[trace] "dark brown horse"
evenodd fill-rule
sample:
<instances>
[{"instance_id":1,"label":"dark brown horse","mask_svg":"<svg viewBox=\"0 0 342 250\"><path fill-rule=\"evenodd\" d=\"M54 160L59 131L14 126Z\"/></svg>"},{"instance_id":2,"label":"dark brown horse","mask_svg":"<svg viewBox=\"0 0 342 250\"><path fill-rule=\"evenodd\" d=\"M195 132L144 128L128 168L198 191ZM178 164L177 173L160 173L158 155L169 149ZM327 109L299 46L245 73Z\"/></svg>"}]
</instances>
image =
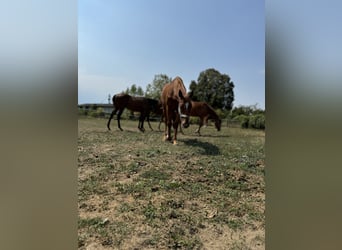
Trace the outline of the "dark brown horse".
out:
<instances>
[{"instance_id":1,"label":"dark brown horse","mask_svg":"<svg viewBox=\"0 0 342 250\"><path fill-rule=\"evenodd\" d=\"M169 83L165 84L162 90L161 97L161 102L163 110L163 114L165 122L165 135L164 140L171 140L171 124L174 129L174 135L173 144L177 144L177 134L178 124L181 122L184 128L187 128L189 125L189 117L191 109L191 93L189 96L186 92L186 89L181 78L177 77ZM185 120L181 121L181 119L182 118Z\"/></svg>"},{"instance_id":2,"label":"dark brown horse","mask_svg":"<svg viewBox=\"0 0 342 250\"><path fill-rule=\"evenodd\" d=\"M200 117L199 127L195 132L201 135L200 132L201 127L205 124L207 127L208 123L208 120L214 120L217 131L220 131L221 127L221 119L220 119L215 111L210 105L205 102L198 102L192 101L192 108L190 114L190 116Z\"/></svg>"},{"instance_id":3,"label":"dark brown horse","mask_svg":"<svg viewBox=\"0 0 342 250\"><path fill-rule=\"evenodd\" d=\"M139 122L138 125L138 129L143 132L145 131L143 124L146 117L147 121L151 130L153 130L150 124L149 120L149 116L150 112L153 112L158 109L158 101L149 98L141 97L134 97L127 94L122 93L113 96L112 100L113 102L114 108L109 119L107 123L107 127L110 131L110 124L111 120L115 114L117 114L118 128L122 131L123 129L121 128L120 121L121 116L125 108L126 108L134 112L140 112Z\"/></svg>"}]
</instances>

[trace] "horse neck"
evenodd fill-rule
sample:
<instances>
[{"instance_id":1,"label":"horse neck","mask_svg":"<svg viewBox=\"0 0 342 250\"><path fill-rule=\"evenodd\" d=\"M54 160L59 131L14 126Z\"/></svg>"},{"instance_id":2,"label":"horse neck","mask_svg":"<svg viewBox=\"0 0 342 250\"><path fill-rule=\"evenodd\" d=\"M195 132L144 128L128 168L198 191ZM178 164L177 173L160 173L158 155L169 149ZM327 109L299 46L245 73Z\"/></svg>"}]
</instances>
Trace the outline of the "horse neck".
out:
<instances>
[{"instance_id":1,"label":"horse neck","mask_svg":"<svg viewBox=\"0 0 342 250\"><path fill-rule=\"evenodd\" d=\"M186 90L186 89L181 78L179 77L177 77L173 80L175 85L174 88L174 95L175 95L177 100L179 100L179 95L178 97L179 90L181 91L184 97L185 97L187 93Z\"/></svg>"},{"instance_id":2,"label":"horse neck","mask_svg":"<svg viewBox=\"0 0 342 250\"><path fill-rule=\"evenodd\" d=\"M208 111L211 119L218 120L219 118L214 109L208 105Z\"/></svg>"}]
</instances>

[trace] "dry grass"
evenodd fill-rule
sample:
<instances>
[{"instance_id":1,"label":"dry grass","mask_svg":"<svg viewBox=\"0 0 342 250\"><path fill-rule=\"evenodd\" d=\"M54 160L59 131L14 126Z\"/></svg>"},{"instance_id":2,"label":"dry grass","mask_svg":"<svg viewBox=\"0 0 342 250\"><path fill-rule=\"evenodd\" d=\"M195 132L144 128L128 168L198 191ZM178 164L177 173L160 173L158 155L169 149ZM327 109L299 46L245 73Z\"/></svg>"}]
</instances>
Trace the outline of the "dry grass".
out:
<instances>
[{"instance_id":1,"label":"dry grass","mask_svg":"<svg viewBox=\"0 0 342 250\"><path fill-rule=\"evenodd\" d=\"M122 132L117 129L115 119L112 124L112 131L107 131L105 119L79 118L78 146L79 200L79 249L258 249L264 249L265 225L264 210L265 206L264 159L264 131L258 131L223 127L219 133L213 126L202 128L202 137L192 133L198 127L194 125L185 130L186 135L179 135L178 146L162 141L163 133L159 131L150 131L147 126L145 134L138 131L136 121L122 120ZM157 130L157 123L151 125Z\"/></svg>"}]
</instances>

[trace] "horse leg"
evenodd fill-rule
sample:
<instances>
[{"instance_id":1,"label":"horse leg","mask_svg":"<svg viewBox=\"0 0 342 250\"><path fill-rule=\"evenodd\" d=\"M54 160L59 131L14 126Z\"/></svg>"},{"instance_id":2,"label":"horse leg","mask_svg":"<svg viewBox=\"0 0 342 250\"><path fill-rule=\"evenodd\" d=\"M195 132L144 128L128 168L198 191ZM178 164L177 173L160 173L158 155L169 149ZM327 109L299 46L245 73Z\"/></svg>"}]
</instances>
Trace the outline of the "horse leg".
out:
<instances>
[{"instance_id":1,"label":"horse leg","mask_svg":"<svg viewBox=\"0 0 342 250\"><path fill-rule=\"evenodd\" d=\"M176 145L177 143L177 133L178 125L179 125L177 117L176 116L174 120L173 118L174 123L173 121L174 135L173 145Z\"/></svg>"},{"instance_id":2,"label":"horse leg","mask_svg":"<svg viewBox=\"0 0 342 250\"><path fill-rule=\"evenodd\" d=\"M184 133L182 129L182 123L181 119L179 115L177 115L176 119L178 124L179 130L184 136Z\"/></svg>"},{"instance_id":3,"label":"horse leg","mask_svg":"<svg viewBox=\"0 0 342 250\"><path fill-rule=\"evenodd\" d=\"M153 127L152 129L150 122L149 115L149 113L146 117L149 127L153 132Z\"/></svg>"},{"instance_id":4,"label":"horse leg","mask_svg":"<svg viewBox=\"0 0 342 250\"><path fill-rule=\"evenodd\" d=\"M161 131L160 127L163 121L163 114L160 119L159 126L158 127L159 131Z\"/></svg>"},{"instance_id":5,"label":"horse leg","mask_svg":"<svg viewBox=\"0 0 342 250\"><path fill-rule=\"evenodd\" d=\"M120 122L121 114L123 113L124 109L121 110L120 109L117 115L118 127L122 132L123 130L121 127Z\"/></svg>"},{"instance_id":6,"label":"horse leg","mask_svg":"<svg viewBox=\"0 0 342 250\"><path fill-rule=\"evenodd\" d=\"M200 131L200 130L202 126L201 123L198 128L195 132L196 133L200 136L201 136Z\"/></svg>"},{"instance_id":7,"label":"horse leg","mask_svg":"<svg viewBox=\"0 0 342 250\"><path fill-rule=\"evenodd\" d=\"M201 118L200 117L199 128L194 132L197 133L200 135L201 135L200 132L200 130L203 125L203 119Z\"/></svg>"},{"instance_id":8,"label":"horse leg","mask_svg":"<svg viewBox=\"0 0 342 250\"><path fill-rule=\"evenodd\" d=\"M112 130L110 128L110 124L111 120L117 111L117 109L114 109L111 114L109 119L107 123L107 126L108 130Z\"/></svg>"},{"instance_id":9,"label":"horse leg","mask_svg":"<svg viewBox=\"0 0 342 250\"><path fill-rule=\"evenodd\" d=\"M170 120L171 118L169 114L168 115L168 110L167 108L162 112L165 112L163 116L164 116L164 121L165 125L164 130L164 141L169 140L171 140L170 132L171 130L171 120Z\"/></svg>"},{"instance_id":10,"label":"horse leg","mask_svg":"<svg viewBox=\"0 0 342 250\"><path fill-rule=\"evenodd\" d=\"M179 127L180 133L184 135L184 132L183 132L181 123L179 123Z\"/></svg>"},{"instance_id":11,"label":"horse leg","mask_svg":"<svg viewBox=\"0 0 342 250\"><path fill-rule=\"evenodd\" d=\"M141 125L142 127L141 123L142 125L141 118L141 117L139 117L138 128L141 132Z\"/></svg>"},{"instance_id":12,"label":"horse leg","mask_svg":"<svg viewBox=\"0 0 342 250\"><path fill-rule=\"evenodd\" d=\"M172 123L170 119L168 119L167 123L168 124L164 127L167 128L167 133L165 135L167 136L164 138L167 138L165 139L171 141L171 127Z\"/></svg>"},{"instance_id":13,"label":"horse leg","mask_svg":"<svg viewBox=\"0 0 342 250\"><path fill-rule=\"evenodd\" d=\"M141 113L140 117L139 118L138 129L142 132L144 132L145 131L143 127L144 120L145 118L144 114Z\"/></svg>"}]
</instances>

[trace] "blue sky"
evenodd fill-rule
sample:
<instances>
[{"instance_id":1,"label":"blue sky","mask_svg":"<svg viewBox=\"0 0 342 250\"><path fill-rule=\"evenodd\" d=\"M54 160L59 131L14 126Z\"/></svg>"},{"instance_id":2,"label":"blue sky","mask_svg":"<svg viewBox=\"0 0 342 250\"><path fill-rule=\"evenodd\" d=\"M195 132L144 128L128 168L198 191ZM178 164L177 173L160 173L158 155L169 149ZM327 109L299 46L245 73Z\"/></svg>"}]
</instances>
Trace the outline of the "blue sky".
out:
<instances>
[{"instance_id":1,"label":"blue sky","mask_svg":"<svg viewBox=\"0 0 342 250\"><path fill-rule=\"evenodd\" d=\"M234 106L258 104L258 108L265 108L265 20L264 1L258 0L249 1L245 0L175 0L171 1L161 0L83 0L78 2L78 68L79 72L78 95L78 103L107 103L108 94L112 95L122 91L133 84L140 86L145 90L147 84L152 82L155 74L166 74L171 77L181 76L188 90L191 80L197 80L200 72L209 68L214 68L222 73L228 74L235 85L234 91L235 97Z\"/></svg>"}]
</instances>

